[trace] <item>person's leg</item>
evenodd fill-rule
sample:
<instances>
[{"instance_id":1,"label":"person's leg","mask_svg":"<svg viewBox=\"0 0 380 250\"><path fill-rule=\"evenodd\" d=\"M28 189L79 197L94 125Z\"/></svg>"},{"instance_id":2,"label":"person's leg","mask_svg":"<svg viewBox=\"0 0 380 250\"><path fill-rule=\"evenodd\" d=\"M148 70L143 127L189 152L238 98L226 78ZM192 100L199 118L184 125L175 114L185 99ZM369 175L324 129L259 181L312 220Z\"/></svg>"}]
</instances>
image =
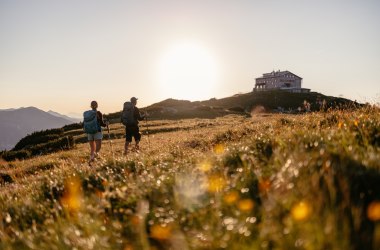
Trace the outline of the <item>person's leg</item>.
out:
<instances>
[{"instance_id":1,"label":"person's leg","mask_svg":"<svg viewBox=\"0 0 380 250\"><path fill-rule=\"evenodd\" d=\"M126 128L126 139L124 149L125 149L124 151L124 155L127 155L128 153L129 144L132 142L132 137L131 132L129 128Z\"/></svg>"},{"instance_id":2,"label":"person's leg","mask_svg":"<svg viewBox=\"0 0 380 250\"><path fill-rule=\"evenodd\" d=\"M139 130L138 126L135 131L133 132L135 132L134 136L135 142L135 149L138 150L139 150L139 143L141 139L141 135L139 131Z\"/></svg>"},{"instance_id":3,"label":"person's leg","mask_svg":"<svg viewBox=\"0 0 380 250\"><path fill-rule=\"evenodd\" d=\"M137 140L135 142L135 149L138 150L139 150L139 142L141 141Z\"/></svg>"},{"instance_id":4,"label":"person's leg","mask_svg":"<svg viewBox=\"0 0 380 250\"><path fill-rule=\"evenodd\" d=\"M130 142L128 141L125 142L125 148L124 146L125 151L124 149L124 154L127 155L128 154L128 150Z\"/></svg>"},{"instance_id":5,"label":"person's leg","mask_svg":"<svg viewBox=\"0 0 380 250\"><path fill-rule=\"evenodd\" d=\"M95 151L95 156L97 157L99 152L101 149L102 140L103 136L102 132L99 132L94 135L95 145L96 146Z\"/></svg>"},{"instance_id":6,"label":"person's leg","mask_svg":"<svg viewBox=\"0 0 380 250\"><path fill-rule=\"evenodd\" d=\"M90 148L90 161L93 161L95 157L95 149L96 145L95 147L95 142L94 140L90 140L89 142Z\"/></svg>"},{"instance_id":7,"label":"person's leg","mask_svg":"<svg viewBox=\"0 0 380 250\"><path fill-rule=\"evenodd\" d=\"M102 140L95 140L96 147L96 151L95 152L96 156L98 156L98 154L101 148Z\"/></svg>"}]
</instances>

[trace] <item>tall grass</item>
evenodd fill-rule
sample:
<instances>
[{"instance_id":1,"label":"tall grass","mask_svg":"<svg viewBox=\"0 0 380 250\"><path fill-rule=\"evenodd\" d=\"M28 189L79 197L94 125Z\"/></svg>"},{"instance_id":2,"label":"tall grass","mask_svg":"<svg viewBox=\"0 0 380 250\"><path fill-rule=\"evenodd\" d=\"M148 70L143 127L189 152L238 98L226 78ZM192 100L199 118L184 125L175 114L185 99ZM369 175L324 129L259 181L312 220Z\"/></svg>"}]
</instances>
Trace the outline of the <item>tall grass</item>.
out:
<instances>
[{"instance_id":1,"label":"tall grass","mask_svg":"<svg viewBox=\"0 0 380 250\"><path fill-rule=\"evenodd\" d=\"M150 145L144 136L141 145L143 151L122 157L124 139L113 139L114 158L106 141L103 146L103 156L92 168L86 165L88 150L86 143L77 145L76 149L28 160L1 164L0 171L12 178L12 182L0 181L0 249L356 249L380 249L380 117L378 108L367 107L362 109L347 111L332 110L325 112L300 115L255 115L250 118L235 116L213 119L198 119L150 123L150 129L155 129L156 133L150 135Z\"/></svg>"}]
</instances>

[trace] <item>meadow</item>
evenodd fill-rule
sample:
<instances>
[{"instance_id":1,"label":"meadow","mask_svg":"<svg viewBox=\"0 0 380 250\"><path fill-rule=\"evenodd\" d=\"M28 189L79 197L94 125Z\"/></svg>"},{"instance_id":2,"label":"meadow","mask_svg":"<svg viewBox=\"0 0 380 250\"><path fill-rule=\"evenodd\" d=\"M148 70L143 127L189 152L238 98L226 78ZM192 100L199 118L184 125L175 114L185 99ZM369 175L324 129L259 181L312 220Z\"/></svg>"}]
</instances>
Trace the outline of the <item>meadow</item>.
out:
<instances>
[{"instance_id":1,"label":"meadow","mask_svg":"<svg viewBox=\"0 0 380 250\"><path fill-rule=\"evenodd\" d=\"M119 124L111 124L110 136L105 130L101 156L92 167L88 165L89 145L77 143L73 149L27 159L0 163L0 249L236 249L380 249L380 110L375 107L365 107L353 110L333 110L294 115L254 113L250 116L229 115L213 119L158 120L140 123L143 134L140 151L123 156L123 127ZM70 132L77 142L85 136L78 130Z\"/></svg>"}]
</instances>

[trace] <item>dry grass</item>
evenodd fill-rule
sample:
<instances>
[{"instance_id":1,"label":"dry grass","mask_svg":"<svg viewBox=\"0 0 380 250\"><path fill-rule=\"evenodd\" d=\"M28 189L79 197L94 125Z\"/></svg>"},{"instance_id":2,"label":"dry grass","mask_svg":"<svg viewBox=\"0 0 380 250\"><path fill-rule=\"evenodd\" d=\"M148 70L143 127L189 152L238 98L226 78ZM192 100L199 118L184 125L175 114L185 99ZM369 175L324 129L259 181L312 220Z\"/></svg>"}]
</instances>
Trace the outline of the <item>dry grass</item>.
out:
<instances>
[{"instance_id":1,"label":"dry grass","mask_svg":"<svg viewBox=\"0 0 380 250\"><path fill-rule=\"evenodd\" d=\"M116 139L124 133L120 125L111 126L113 156L109 140L103 141L102 156L92 168L87 165L89 148L87 144L77 144L75 149L22 161L0 162L0 172L11 177L11 182L2 181L0 192L0 249L224 249L378 249L380 245L380 120L379 109L367 108L354 111L334 111L301 115L281 115L253 114L252 118L230 116L214 119L194 119L174 121L155 121L149 123L149 138L143 122L142 127L143 136L140 153L133 152L127 157L123 156L124 138Z\"/></svg>"}]
</instances>

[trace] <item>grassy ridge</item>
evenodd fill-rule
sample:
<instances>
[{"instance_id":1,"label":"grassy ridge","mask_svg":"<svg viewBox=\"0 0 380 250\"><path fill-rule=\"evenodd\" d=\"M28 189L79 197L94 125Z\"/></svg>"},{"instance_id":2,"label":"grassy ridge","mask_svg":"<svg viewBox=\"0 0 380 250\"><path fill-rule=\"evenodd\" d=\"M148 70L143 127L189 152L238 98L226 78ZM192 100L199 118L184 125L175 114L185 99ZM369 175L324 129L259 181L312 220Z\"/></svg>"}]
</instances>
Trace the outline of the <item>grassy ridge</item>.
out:
<instances>
[{"instance_id":1,"label":"grassy ridge","mask_svg":"<svg viewBox=\"0 0 380 250\"><path fill-rule=\"evenodd\" d=\"M213 98L206 101L196 101L192 102L185 100L168 99L144 108L143 112L147 111L150 115L150 119L178 119L201 118L214 118L232 114L250 114L252 110L259 106L268 111L271 111L280 107L286 111L294 111L303 106L304 101L310 103L312 111L320 110L320 105L316 102L325 100L326 104L326 108L353 105L361 106L357 103L343 98L328 96L315 92L305 93L292 93L280 90L272 90L274 91L251 92L243 94L239 94L229 97L219 99ZM106 115L110 120L116 122L120 121L121 111Z\"/></svg>"},{"instance_id":2,"label":"grassy ridge","mask_svg":"<svg viewBox=\"0 0 380 250\"><path fill-rule=\"evenodd\" d=\"M124 140L103 141L103 157L92 167L87 167L88 145L79 143L75 149L25 161L3 162L0 171L11 178L13 183L7 182L4 176L0 193L0 249L64 249L68 248L87 249L378 249L380 245L380 112L374 107L352 111L335 111L297 115L272 115L254 114L252 118L230 116L214 119L195 119L176 121L151 121L149 129L156 132L143 137L142 152L129 154L128 158L121 156ZM111 131L116 135L123 129L114 124Z\"/></svg>"},{"instance_id":3,"label":"grassy ridge","mask_svg":"<svg viewBox=\"0 0 380 250\"><path fill-rule=\"evenodd\" d=\"M149 113L149 119L161 121L171 119L179 120L179 119L202 118L209 119L234 114L250 116L252 112L259 110L265 110L272 111L279 108L282 112L288 112L299 113L298 108L301 108L305 103L310 104L310 110L315 111L326 110L331 107L336 108L358 107L362 105L346 99L326 96L315 92L307 93L291 93L286 91L274 90L275 91L252 92L244 94L240 94L220 99L213 98L207 101L197 101L193 102L184 100L169 99L156 103L141 110ZM76 123L57 129L51 129L43 131L35 132L21 139L11 151L4 151L0 152L0 157L8 161L26 159L36 155L47 154L64 149L69 149L73 147L74 143L82 143L87 142L87 138L83 134L82 123ZM110 113L104 116L113 124L119 124L117 132L113 131L110 135L111 138L121 138L124 132L120 123L120 112ZM172 127L166 128L152 129L151 133L174 131ZM326 103L321 107L320 102L322 100Z\"/></svg>"}]
</instances>

